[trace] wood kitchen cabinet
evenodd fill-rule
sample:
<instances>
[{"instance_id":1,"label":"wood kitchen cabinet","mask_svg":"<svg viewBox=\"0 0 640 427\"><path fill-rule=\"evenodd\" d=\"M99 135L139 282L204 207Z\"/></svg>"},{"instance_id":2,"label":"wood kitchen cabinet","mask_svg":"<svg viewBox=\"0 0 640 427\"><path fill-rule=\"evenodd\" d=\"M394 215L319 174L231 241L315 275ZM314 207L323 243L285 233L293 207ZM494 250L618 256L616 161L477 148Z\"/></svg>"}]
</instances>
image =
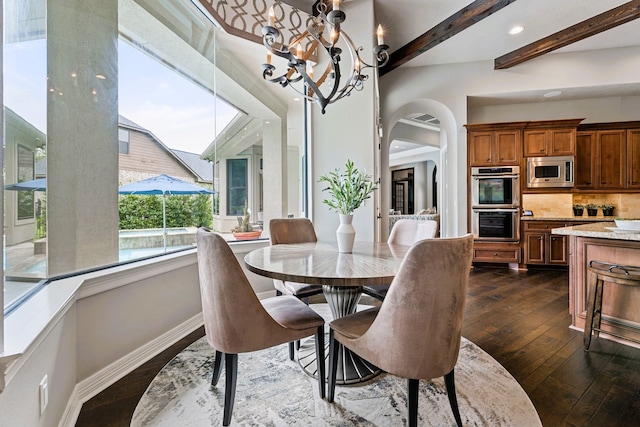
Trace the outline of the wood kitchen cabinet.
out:
<instances>
[{"instance_id":1,"label":"wood kitchen cabinet","mask_svg":"<svg viewBox=\"0 0 640 427\"><path fill-rule=\"evenodd\" d=\"M576 130L578 125L582 119L570 119L566 120L538 121L528 123L523 132L523 157L567 156L573 156L576 152Z\"/></svg>"},{"instance_id":2,"label":"wood kitchen cabinet","mask_svg":"<svg viewBox=\"0 0 640 427\"><path fill-rule=\"evenodd\" d=\"M577 132L577 151L575 159L575 187L579 189L595 189L599 190L616 189L624 189L626 185L627 159L627 131L623 129L604 130L583 132Z\"/></svg>"},{"instance_id":3,"label":"wood kitchen cabinet","mask_svg":"<svg viewBox=\"0 0 640 427\"><path fill-rule=\"evenodd\" d=\"M629 129L627 132L627 188L636 190L640 189L640 129Z\"/></svg>"},{"instance_id":4,"label":"wood kitchen cabinet","mask_svg":"<svg viewBox=\"0 0 640 427\"><path fill-rule=\"evenodd\" d=\"M554 129L547 129L525 130L523 140L523 149L525 157L559 156L575 155L575 150L576 128Z\"/></svg>"},{"instance_id":5,"label":"wood kitchen cabinet","mask_svg":"<svg viewBox=\"0 0 640 427\"><path fill-rule=\"evenodd\" d=\"M476 262L503 263L520 263L520 244L518 243L507 242L503 243L499 242L488 242L474 241L473 254L473 261Z\"/></svg>"},{"instance_id":6,"label":"wood kitchen cabinet","mask_svg":"<svg viewBox=\"0 0 640 427\"><path fill-rule=\"evenodd\" d=\"M536 221L522 221L523 229L524 264L553 265L560 265L564 266L568 265L568 253L567 236L551 234L551 230L556 228L581 224L583 222L553 221Z\"/></svg>"},{"instance_id":7,"label":"wood kitchen cabinet","mask_svg":"<svg viewBox=\"0 0 640 427\"><path fill-rule=\"evenodd\" d=\"M469 159L469 166L519 165L520 158L519 154L520 140L520 130L498 130L496 131L474 131L468 133Z\"/></svg>"}]
</instances>

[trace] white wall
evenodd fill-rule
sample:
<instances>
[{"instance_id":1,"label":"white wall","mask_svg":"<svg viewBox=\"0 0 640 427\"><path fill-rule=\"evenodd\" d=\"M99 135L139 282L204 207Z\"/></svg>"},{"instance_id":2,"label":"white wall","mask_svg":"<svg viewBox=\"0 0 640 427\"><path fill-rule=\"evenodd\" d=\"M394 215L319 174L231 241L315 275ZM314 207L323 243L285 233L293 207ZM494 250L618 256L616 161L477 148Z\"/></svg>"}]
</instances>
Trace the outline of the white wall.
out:
<instances>
[{"instance_id":1,"label":"white wall","mask_svg":"<svg viewBox=\"0 0 640 427\"><path fill-rule=\"evenodd\" d=\"M351 159L358 169L364 170L371 175L375 175L374 162L377 143L374 123L374 87L373 76L365 82L363 91L355 91L348 97L326 107L326 114L322 115L317 105L311 107L311 135L313 143L312 164L310 174L313 191L313 197L311 209L311 216L319 240L336 241L335 232L339 224L338 215L321 202L327 195L322 191L323 185L318 182L319 177L337 168L344 171L346 160ZM342 27L357 44L364 47L364 57L366 62L371 63L374 30L370 23L374 21L372 0L345 3L344 9L348 17ZM373 242L376 217L374 198L366 201L354 214L353 224L356 230L356 240ZM367 71L370 76L373 72Z\"/></svg>"},{"instance_id":2,"label":"white wall","mask_svg":"<svg viewBox=\"0 0 640 427\"><path fill-rule=\"evenodd\" d=\"M449 202L440 211L444 215L443 222L454 218L454 224L446 225L445 235L458 235L466 232L466 131L463 125L470 122L467 103L467 96L484 96L514 92L560 90L565 88L602 87L605 95L607 86L630 84L640 82L640 46L587 52L548 54L507 70L494 70L492 61L396 69L380 79L384 129L390 129L403 113L414 112L428 113L440 119L448 141L446 170L445 185ZM622 99L604 101L595 108L586 107L590 101L569 101L567 105L585 104L585 108L581 109L548 108L547 102L516 112L522 106L506 106L474 112L474 121L508 121L516 118L531 120L575 117L579 113L589 114L589 121L606 121L629 120L638 104L636 99ZM388 141L384 140L386 145L382 148L382 169L387 165ZM434 105L432 110L425 110L424 105Z\"/></svg>"}]
</instances>

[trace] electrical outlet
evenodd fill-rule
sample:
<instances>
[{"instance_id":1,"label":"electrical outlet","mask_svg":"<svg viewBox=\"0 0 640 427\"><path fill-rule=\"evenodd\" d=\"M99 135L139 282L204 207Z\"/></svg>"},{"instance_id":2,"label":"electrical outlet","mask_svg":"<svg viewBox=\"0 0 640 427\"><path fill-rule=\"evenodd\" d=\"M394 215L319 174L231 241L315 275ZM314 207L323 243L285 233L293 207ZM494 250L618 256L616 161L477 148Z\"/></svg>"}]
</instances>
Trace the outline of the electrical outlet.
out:
<instances>
[{"instance_id":1,"label":"electrical outlet","mask_svg":"<svg viewBox=\"0 0 640 427\"><path fill-rule=\"evenodd\" d=\"M44 412L48 403L48 377L46 374L41 381L39 385L39 395L40 411L40 415L43 415Z\"/></svg>"}]
</instances>

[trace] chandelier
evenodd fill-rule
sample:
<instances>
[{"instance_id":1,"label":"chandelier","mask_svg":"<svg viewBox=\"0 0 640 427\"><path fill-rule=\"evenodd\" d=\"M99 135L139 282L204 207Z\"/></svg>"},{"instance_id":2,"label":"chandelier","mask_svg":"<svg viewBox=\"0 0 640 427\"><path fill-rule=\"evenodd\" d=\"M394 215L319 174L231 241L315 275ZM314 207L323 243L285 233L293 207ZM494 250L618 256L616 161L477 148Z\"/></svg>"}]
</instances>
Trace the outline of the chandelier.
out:
<instances>
[{"instance_id":1,"label":"chandelier","mask_svg":"<svg viewBox=\"0 0 640 427\"><path fill-rule=\"evenodd\" d=\"M349 95L354 90L361 91L368 76L361 73L368 68L375 68L385 65L389 59L388 50L389 46L384 44L382 26L377 27L377 45L373 48L376 64L370 65L361 59L360 53L364 50L362 46L356 48L352 40L340 27L347 15L340 8L340 0L332 0L332 10L327 13L328 5L321 0L315 3L314 18L304 32L290 42L289 46L279 43L280 32L275 26L275 14L273 6L269 9L269 22L262 30L263 43L267 50L267 60L263 66L263 79L273 83L278 83L283 87L289 86L308 100L319 105L323 115L327 105ZM286 70L280 76L274 76L276 68L272 63L272 54L287 61ZM350 63L343 64L348 71L340 70L344 47L350 58Z\"/></svg>"}]
</instances>

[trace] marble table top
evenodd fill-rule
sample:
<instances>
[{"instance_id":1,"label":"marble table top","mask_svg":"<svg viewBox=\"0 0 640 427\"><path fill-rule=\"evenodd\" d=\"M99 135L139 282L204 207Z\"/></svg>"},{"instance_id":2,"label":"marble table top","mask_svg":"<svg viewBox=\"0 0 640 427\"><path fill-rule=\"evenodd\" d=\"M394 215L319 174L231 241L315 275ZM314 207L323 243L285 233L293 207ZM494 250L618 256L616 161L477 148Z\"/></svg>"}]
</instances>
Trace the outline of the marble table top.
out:
<instances>
[{"instance_id":1,"label":"marble table top","mask_svg":"<svg viewBox=\"0 0 640 427\"><path fill-rule=\"evenodd\" d=\"M285 281L335 286L364 286L389 284L397 272L402 260L411 247L399 245L390 245L385 242L378 243L368 242L356 242L352 254L339 253L336 244L321 242L316 243L286 244L265 247L255 250L244 256L245 264L250 271L260 275Z\"/></svg>"},{"instance_id":2,"label":"marble table top","mask_svg":"<svg viewBox=\"0 0 640 427\"><path fill-rule=\"evenodd\" d=\"M560 228L551 229L552 234L586 237L601 238L616 240L625 240L640 241L640 233L618 229L614 221L608 222L599 222Z\"/></svg>"}]
</instances>

